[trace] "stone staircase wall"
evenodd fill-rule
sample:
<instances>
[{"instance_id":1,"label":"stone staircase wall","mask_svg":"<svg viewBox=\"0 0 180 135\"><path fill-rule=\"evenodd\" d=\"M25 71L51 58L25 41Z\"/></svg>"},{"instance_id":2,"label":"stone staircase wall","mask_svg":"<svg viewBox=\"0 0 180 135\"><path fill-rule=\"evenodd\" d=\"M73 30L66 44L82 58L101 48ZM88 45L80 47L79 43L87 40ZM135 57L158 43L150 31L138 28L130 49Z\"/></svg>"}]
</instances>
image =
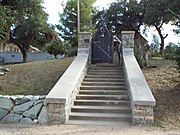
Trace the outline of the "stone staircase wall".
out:
<instances>
[{"instance_id":1,"label":"stone staircase wall","mask_svg":"<svg viewBox=\"0 0 180 135\"><path fill-rule=\"evenodd\" d=\"M132 119L132 123L133 125L138 124L149 124L154 123L154 113L153 109L156 103L156 100L155 100L142 72L136 59L134 55L134 48L133 50L134 44L134 32L132 31L125 31L123 32L122 33L122 37L123 45L122 43L123 49L123 66L125 74L126 83L128 87L129 92L131 97Z\"/></svg>"},{"instance_id":2,"label":"stone staircase wall","mask_svg":"<svg viewBox=\"0 0 180 135\"><path fill-rule=\"evenodd\" d=\"M47 113L47 119L48 123L53 123L55 122L64 124L69 119L69 115L78 91L86 73L89 65L90 64L90 60L91 40L91 33L86 32L84 33L79 33L78 55L77 56L69 67L53 88L48 94L45 100L45 103L47 107L48 112Z\"/></svg>"},{"instance_id":3,"label":"stone staircase wall","mask_svg":"<svg viewBox=\"0 0 180 135\"><path fill-rule=\"evenodd\" d=\"M38 123L42 124L47 123L47 110L46 106L44 106L43 102L46 96L31 96L33 95L26 96L22 95L14 96L4 96L0 95L0 122L16 123L27 124L34 124Z\"/></svg>"}]
</instances>

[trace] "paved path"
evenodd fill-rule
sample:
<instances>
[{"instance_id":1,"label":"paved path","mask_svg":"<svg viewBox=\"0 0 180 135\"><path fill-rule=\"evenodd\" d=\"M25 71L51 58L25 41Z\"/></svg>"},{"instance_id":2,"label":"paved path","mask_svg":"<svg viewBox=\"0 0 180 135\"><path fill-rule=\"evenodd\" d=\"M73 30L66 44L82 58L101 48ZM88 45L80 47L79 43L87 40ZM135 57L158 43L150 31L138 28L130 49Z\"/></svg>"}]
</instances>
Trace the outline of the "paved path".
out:
<instances>
[{"instance_id":1,"label":"paved path","mask_svg":"<svg viewBox=\"0 0 180 135\"><path fill-rule=\"evenodd\" d=\"M135 127L135 126L127 127L109 126L111 127L105 126L93 126L73 125L51 125L47 126L43 125L30 125L32 126L23 125L17 124L19 125L13 124L0 124L0 135L44 135L180 135L180 128L179 130L169 131L165 131L156 127L145 127L139 126Z\"/></svg>"}]
</instances>

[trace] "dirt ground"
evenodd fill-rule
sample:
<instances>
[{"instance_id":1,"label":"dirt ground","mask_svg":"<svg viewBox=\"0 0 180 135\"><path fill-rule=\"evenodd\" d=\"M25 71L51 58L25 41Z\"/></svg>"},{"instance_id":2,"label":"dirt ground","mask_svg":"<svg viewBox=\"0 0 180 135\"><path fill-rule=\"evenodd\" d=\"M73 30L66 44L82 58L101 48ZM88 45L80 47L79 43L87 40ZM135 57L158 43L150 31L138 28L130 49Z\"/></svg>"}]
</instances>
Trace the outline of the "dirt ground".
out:
<instances>
[{"instance_id":1,"label":"dirt ground","mask_svg":"<svg viewBox=\"0 0 180 135\"><path fill-rule=\"evenodd\" d=\"M175 64L170 61L152 61L151 65L155 65L158 67L156 68L151 68L143 69L144 74L147 81L151 89L156 100L156 105L154 109L155 121L156 126L162 127L168 129L180 129L180 75L175 67Z\"/></svg>"},{"instance_id":2,"label":"dirt ground","mask_svg":"<svg viewBox=\"0 0 180 135\"><path fill-rule=\"evenodd\" d=\"M94 126L74 125L51 125L47 126L43 125L42 126L38 125L29 126L25 125L5 124L0 124L0 135L180 135L180 130L166 130L162 128L160 128L149 126L144 127L142 126L121 127L117 126Z\"/></svg>"}]
</instances>

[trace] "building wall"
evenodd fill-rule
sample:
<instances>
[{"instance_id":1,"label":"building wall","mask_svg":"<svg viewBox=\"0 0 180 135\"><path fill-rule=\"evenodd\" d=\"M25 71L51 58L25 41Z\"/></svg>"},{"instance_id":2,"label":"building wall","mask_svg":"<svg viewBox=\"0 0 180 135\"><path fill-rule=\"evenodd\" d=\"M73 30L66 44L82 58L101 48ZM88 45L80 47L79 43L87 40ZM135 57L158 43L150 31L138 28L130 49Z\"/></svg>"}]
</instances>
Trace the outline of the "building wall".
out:
<instances>
[{"instance_id":1,"label":"building wall","mask_svg":"<svg viewBox=\"0 0 180 135\"><path fill-rule=\"evenodd\" d=\"M20 49L15 45L11 43L12 44L4 44L0 43L0 52L20 52Z\"/></svg>"},{"instance_id":2,"label":"building wall","mask_svg":"<svg viewBox=\"0 0 180 135\"><path fill-rule=\"evenodd\" d=\"M1 65L3 63L15 63L22 62L23 60L23 58L22 53L18 52L0 52L0 61ZM29 52L28 55L28 61L36 61L43 60L54 59L54 56L49 54L50 53L42 52L34 52L36 53ZM61 55L56 56L59 58L60 58L64 57Z\"/></svg>"}]
</instances>

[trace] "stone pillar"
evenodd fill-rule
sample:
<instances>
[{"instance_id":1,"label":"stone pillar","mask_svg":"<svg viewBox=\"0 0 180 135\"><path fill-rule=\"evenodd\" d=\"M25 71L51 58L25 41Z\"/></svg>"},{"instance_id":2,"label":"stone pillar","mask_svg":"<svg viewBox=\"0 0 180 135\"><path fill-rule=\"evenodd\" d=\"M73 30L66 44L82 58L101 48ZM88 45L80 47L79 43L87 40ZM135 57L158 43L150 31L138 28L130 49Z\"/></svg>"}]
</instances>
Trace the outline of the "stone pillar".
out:
<instances>
[{"instance_id":1,"label":"stone pillar","mask_svg":"<svg viewBox=\"0 0 180 135\"><path fill-rule=\"evenodd\" d=\"M122 36L122 47L125 48L134 48L134 36L135 32L133 31L123 31L121 32Z\"/></svg>"},{"instance_id":2,"label":"stone pillar","mask_svg":"<svg viewBox=\"0 0 180 135\"><path fill-rule=\"evenodd\" d=\"M122 37L122 49L123 55L129 55L133 54L134 56L134 36L135 32L133 31L123 31L121 32L122 36L121 39Z\"/></svg>"},{"instance_id":3,"label":"stone pillar","mask_svg":"<svg viewBox=\"0 0 180 135\"><path fill-rule=\"evenodd\" d=\"M91 49L92 37L92 33L88 32L80 32L78 36L78 55L86 55L89 51L89 64L91 64Z\"/></svg>"}]
</instances>

